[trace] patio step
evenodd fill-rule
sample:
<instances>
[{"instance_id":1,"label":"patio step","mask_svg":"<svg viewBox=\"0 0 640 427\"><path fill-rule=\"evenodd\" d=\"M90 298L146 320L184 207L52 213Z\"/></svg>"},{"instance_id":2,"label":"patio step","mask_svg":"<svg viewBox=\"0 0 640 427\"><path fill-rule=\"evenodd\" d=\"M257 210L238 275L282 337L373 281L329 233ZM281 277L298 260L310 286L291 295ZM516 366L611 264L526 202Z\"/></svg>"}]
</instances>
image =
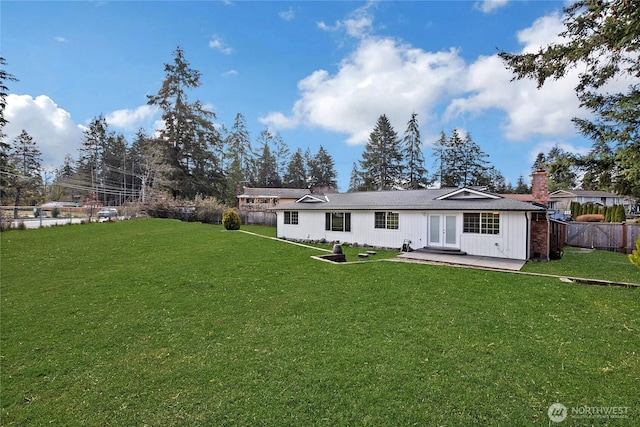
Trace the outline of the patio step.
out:
<instances>
[{"instance_id":1,"label":"patio step","mask_svg":"<svg viewBox=\"0 0 640 427\"><path fill-rule=\"evenodd\" d=\"M445 248L433 247L424 247L416 250L417 252L421 252L435 254L436 254L458 255L462 256L467 255L467 253L458 249Z\"/></svg>"}]
</instances>

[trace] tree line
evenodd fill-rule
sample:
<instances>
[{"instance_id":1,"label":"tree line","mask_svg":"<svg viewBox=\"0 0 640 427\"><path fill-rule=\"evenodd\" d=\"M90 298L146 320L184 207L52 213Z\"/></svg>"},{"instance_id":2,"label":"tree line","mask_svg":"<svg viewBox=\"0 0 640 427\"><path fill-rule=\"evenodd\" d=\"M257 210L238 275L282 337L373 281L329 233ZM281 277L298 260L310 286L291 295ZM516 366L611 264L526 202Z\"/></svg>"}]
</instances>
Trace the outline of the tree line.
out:
<instances>
[{"instance_id":1,"label":"tree line","mask_svg":"<svg viewBox=\"0 0 640 427\"><path fill-rule=\"evenodd\" d=\"M306 188L317 187L336 187L336 175L332 156L321 146L317 153L299 149L292 153L279 135L265 128L252 143L243 114L237 115L230 129L215 122L216 116L199 101L189 101L189 91L200 86L200 72L191 67L178 46L171 63L165 64L165 77L157 94L148 96L148 104L161 110L164 127L151 136L139 131L129 144L123 135L110 130L102 114L93 119L85 132L77 159L69 155L53 174L43 173L38 144L25 130L9 144L2 133L7 83L17 79L0 67L0 176L3 203L38 203L44 200L98 198L106 204L118 204L131 199L144 199L146 191L164 190L176 198L213 197L233 206L241 186ZM573 68L580 66L579 83L575 90L583 107L591 112L593 119L573 118L578 130L594 142L591 151L583 156L567 152L556 146L547 153L540 153L532 166L532 170L545 169L549 174L549 189L596 189L640 197L640 83L631 83L625 93L605 93L606 83L621 76L637 79L640 74L640 15L635 1L621 0L579 0L564 9L564 42L541 47L538 52L520 54L498 53L517 79L533 79L541 86L549 79L561 79ZM383 113L370 134L360 160L354 163L349 182L349 191L367 191L424 188L430 186L483 186L494 192L526 193L530 191L522 175L514 187L508 183L469 134L454 129L449 136L443 132L434 146L433 173L429 174L425 162L416 114L412 114L401 137ZM0 57L0 66L5 66L5 59Z\"/></svg>"},{"instance_id":2,"label":"tree line","mask_svg":"<svg viewBox=\"0 0 640 427\"><path fill-rule=\"evenodd\" d=\"M9 144L2 137L3 204L36 204L46 200L84 201L94 199L106 205L119 205L132 200L145 200L148 191L165 191L175 198L213 197L231 206L235 205L243 186L298 188L337 188L337 176L334 159L322 145L316 153L299 148L292 153L280 135L265 127L253 142L243 115L239 112L230 128L216 122L216 113L207 110L202 102L189 100L189 91L200 86L201 73L190 66L179 46L173 53L173 62L165 64L165 76L158 93L148 96L148 104L160 109L164 126L151 136L141 128L129 142L123 134L113 131L102 114L92 119L83 133L81 144L76 157L69 154L55 171L45 173L37 143L25 130ZM486 156L469 137L462 141L455 130L450 139L442 139L438 144L439 161L448 163L437 170L449 172L429 177L425 164L417 114L412 114L403 138L399 137L384 114L380 117L365 148L359 168L354 170L349 191L365 191L385 189L424 188L439 180L445 186L486 185L504 189L504 179L493 167L487 166ZM3 71L3 84L16 78ZM464 153L464 157L452 157Z\"/></svg>"},{"instance_id":3,"label":"tree line","mask_svg":"<svg viewBox=\"0 0 640 427\"><path fill-rule=\"evenodd\" d=\"M238 113L230 129L215 122L216 114L208 111L200 101L189 101L188 91L200 86L200 72L190 67L180 46L174 52L173 62L165 65L165 77L157 94L148 96L148 104L161 110L164 127L151 136L140 129L130 143L123 134L111 130L103 114L93 118L84 132L77 156L67 155L61 166L47 176L42 167L41 153L36 142L25 130L10 143L5 142L4 133L1 138L2 204L36 204L46 200L61 200L82 202L88 199L94 199L106 205L116 205L133 200L144 200L149 191L165 191L175 198L188 199L212 197L232 206L237 203L236 196L243 186L307 188L318 187L337 187L337 175L331 155L321 146L315 154L298 148L292 155L280 135L266 128L252 141L243 115ZM4 106L7 90L5 82L16 81L15 77L2 70L2 126L6 123L4 116Z\"/></svg>"}]
</instances>

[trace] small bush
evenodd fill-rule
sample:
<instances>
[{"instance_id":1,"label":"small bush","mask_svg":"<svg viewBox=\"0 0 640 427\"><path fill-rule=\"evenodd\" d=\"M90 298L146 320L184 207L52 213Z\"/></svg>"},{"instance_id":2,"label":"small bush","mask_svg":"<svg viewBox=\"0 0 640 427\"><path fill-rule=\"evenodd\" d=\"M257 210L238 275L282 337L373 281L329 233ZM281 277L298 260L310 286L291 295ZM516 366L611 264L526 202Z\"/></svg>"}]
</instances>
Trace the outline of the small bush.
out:
<instances>
[{"instance_id":1,"label":"small bush","mask_svg":"<svg viewBox=\"0 0 640 427\"><path fill-rule=\"evenodd\" d=\"M239 215L234 209L228 209L223 213L222 222L223 225L226 230L239 230L241 225L241 221Z\"/></svg>"},{"instance_id":2,"label":"small bush","mask_svg":"<svg viewBox=\"0 0 640 427\"><path fill-rule=\"evenodd\" d=\"M640 236L636 242L636 249L632 251L632 253L628 255L629 258L632 263L639 269L640 269Z\"/></svg>"},{"instance_id":3,"label":"small bush","mask_svg":"<svg viewBox=\"0 0 640 427\"><path fill-rule=\"evenodd\" d=\"M600 214L583 214L585 215L581 215L576 218L576 221L583 222L603 222L604 220L604 216Z\"/></svg>"},{"instance_id":4,"label":"small bush","mask_svg":"<svg viewBox=\"0 0 640 427\"><path fill-rule=\"evenodd\" d=\"M625 222L626 220L626 213L623 205L616 205L615 207L614 222Z\"/></svg>"}]
</instances>

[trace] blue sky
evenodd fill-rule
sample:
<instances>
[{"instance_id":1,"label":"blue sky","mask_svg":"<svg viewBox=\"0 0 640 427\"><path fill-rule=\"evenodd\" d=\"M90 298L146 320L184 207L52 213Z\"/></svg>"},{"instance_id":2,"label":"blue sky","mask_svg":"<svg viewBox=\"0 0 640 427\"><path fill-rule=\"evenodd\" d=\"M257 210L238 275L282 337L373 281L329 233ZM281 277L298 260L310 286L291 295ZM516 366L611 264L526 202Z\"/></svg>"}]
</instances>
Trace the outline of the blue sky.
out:
<instances>
[{"instance_id":1,"label":"blue sky","mask_svg":"<svg viewBox=\"0 0 640 427\"><path fill-rule=\"evenodd\" d=\"M40 145L46 166L59 167L67 153L76 158L83 128L92 118L104 113L112 129L129 136L141 127L152 133L161 115L146 105L146 94L156 94L164 77L164 64L172 61L172 53L179 44L191 66L202 73L201 87L189 94L191 100L199 99L216 113L218 121L230 127L237 112L245 116L253 141L266 126L278 133L294 152L297 146L315 153L322 144L335 160L340 190L346 192L353 163L359 161L367 138L380 114L386 114L397 132L402 135L412 112L418 112L427 168L433 170L431 147L443 129L448 135L454 127L470 134L512 185L521 174L527 178L535 155L557 145L568 151L586 153L591 143L577 135L570 119L575 116L589 117L579 109L573 89L577 81L575 72L538 90L531 81L510 82L511 76L497 56L498 48L513 52L529 51L558 39L563 1L483 1L337 2L329 1L82 1L48 2L2 1L0 54L7 60L6 70L21 81L11 83L5 116L10 122L4 130L10 140L26 129Z\"/></svg>"}]
</instances>

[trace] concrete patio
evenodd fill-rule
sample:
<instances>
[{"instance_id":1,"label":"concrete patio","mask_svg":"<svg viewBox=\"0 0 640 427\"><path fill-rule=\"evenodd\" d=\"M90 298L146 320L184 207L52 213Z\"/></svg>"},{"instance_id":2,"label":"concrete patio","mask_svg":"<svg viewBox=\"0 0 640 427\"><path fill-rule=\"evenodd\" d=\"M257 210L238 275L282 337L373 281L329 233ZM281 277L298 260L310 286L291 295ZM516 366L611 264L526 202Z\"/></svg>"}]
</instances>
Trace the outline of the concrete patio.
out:
<instances>
[{"instance_id":1,"label":"concrete patio","mask_svg":"<svg viewBox=\"0 0 640 427\"><path fill-rule=\"evenodd\" d=\"M419 251L401 253L398 257L399 260L406 261L423 262L443 264L462 266L474 268L479 268L512 271L519 271L526 261L521 260L465 255L459 255L435 253L431 253Z\"/></svg>"}]
</instances>

